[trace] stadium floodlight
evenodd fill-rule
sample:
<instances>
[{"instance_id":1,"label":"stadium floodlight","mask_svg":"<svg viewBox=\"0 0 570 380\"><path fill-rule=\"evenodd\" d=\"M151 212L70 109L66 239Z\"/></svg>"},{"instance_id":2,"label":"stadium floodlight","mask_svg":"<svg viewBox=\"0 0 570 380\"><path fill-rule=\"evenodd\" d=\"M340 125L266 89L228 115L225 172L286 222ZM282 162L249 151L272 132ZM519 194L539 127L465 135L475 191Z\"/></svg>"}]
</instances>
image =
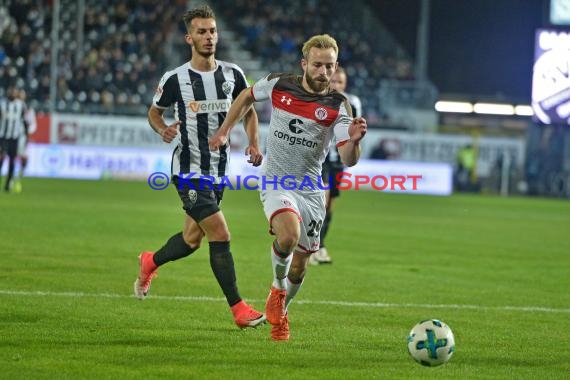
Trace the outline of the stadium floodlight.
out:
<instances>
[{"instance_id":1,"label":"stadium floodlight","mask_svg":"<svg viewBox=\"0 0 570 380\"><path fill-rule=\"evenodd\" d=\"M519 116L532 116L534 113L532 107L529 105L516 105L515 108L515 114Z\"/></svg>"},{"instance_id":2,"label":"stadium floodlight","mask_svg":"<svg viewBox=\"0 0 570 380\"><path fill-rule=\"evenodd\" d=\"M437 101L435 104L436 111L440 112L463 113L473 113L473 105L467 102L445 101Z\"/></svg>"},{"instance_id":3,"label":"stadium floodlight","mask_svg":"<svg viewBox=\"0 0 570 380\"><path fill-rule=\"evenodd\" d=\"M513 106L508 104L488 103L475 103L473 108L475 113L480 114L504 115L515 115L515 110Z\"/></svg>"}]
</instances>

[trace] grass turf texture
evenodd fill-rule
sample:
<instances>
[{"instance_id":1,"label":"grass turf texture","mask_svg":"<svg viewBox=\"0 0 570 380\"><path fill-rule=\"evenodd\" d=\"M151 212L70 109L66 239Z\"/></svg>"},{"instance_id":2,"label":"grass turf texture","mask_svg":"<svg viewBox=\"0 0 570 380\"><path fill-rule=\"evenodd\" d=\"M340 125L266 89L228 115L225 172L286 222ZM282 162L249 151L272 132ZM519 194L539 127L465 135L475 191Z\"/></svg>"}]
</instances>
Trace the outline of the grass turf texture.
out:
<instances>
[{"instance_id":1,"label":"grass turf texture","mask_svg":"<svg viewBox=\"0 0 570 380\"><path fill-rule=\"evenodd\" d=\"M327 244L334 261L333 265L309 267L305 284L290 309L291 340L285 344L270 341L269 326L241 331L235 325L210 268L206 243L191 257L162 267L147 300L141 302L132 297L132 284L138 272L137 255L141 250L155 250L182 227L183 216L175 190L153 191L143 182L103 182L26 179L22 195L0 193L0 239L2 266L0 273L0 377L8 379L77 378L190 378L203 379L284 378L361 379L366 378L421 379L568 379L570 344L570 245L568 237L570 202L558 200L457 195L445 198L363 192L344 192L338 202ZM232 234L232 244L241 296L262 310L271 279L267 226L256 191L226 191L223 206ZM457 351L447 365L427 369L415 363L407 353L406 336L416 322L433 317L447 322L455 333Z\"/></svg>"}]
</instances>

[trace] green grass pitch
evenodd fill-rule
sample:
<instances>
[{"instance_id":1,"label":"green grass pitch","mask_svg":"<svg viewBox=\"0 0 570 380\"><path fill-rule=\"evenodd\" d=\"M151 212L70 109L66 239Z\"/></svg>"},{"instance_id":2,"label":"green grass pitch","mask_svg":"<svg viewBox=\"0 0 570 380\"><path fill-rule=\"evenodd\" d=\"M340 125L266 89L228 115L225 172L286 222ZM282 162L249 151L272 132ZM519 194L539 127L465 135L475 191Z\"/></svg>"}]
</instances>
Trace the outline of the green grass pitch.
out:
<instances>
[{"instance_id":1,"label":"green grass pitch","mask_svg":"<svg viewBox=\"0 0 570 380\"><path fill-rule=\"evenodd\" d=\"M303 287L290 308L291 340L286 343L271 342L268 324L252 331L237 329L209 266L207 243L188 259L164 265L154 281L149 298L141 302L132 297L132 285L138 271L137 256L141 250L155 250L182 227L183 216L175 190L152 191L145 182L86 181L26 179L22 195L0 193L0 378L11 379L251 379L570 379L570 202L563 200L459 195L448 197L385 194L376 192L343 192L338 202L327 244L334 261L333 265L310 267ZM269 250L271 239L256 191L227 191L222 205L232 233L232 245L241 296L261 310L271 282ZM406 336L414 324L429 317L444 320L454 331L457 349L449 364L429 369L416 364L407 353Z\"/></svg>"}]
</instances>

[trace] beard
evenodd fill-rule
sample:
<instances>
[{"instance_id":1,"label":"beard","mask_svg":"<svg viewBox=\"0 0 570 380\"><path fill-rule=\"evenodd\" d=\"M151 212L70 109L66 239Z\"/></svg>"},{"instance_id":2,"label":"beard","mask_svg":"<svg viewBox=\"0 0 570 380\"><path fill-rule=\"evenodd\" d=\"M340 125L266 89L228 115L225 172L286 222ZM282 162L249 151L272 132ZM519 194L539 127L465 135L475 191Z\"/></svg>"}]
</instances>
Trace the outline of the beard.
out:
<instances>
[{"instance_id":1,"label":"beard","mask_svg":"<svg viewBox=\"0 0 570 380\"><path fill-rule=\"evenodd\" d=\"M320 93L327 89L329 86L330 81L323 81L317 80L311 77L306 73L305 75L308 86L316 93Z\"/></svg>"},{"instance_id":2,"label":"beard","mask_svg":"<svg viewBox=\"0 0 570 380\"><path fill-rule=\"evenodd\" d=\"M196 49L196 53L200 56L205 57L203 58L208 58L214 55L216 50L215 47L212 49L203 48L201 49Z\"/></svg>"},{"instance_id":3,"label":"beard","mask_svg":"<svg viewBox=\"0 0 570 380\"><path fill-rule=\"evenodd\" d=\"M213 41L213 46L210 48L205 47L205 43L200 44L200 42L193 39L192 40L192 50L198 55L205 58L208 58L214 55L215 55L216 49L217 39L214 43Z\"/></svg>"}]
</instances>

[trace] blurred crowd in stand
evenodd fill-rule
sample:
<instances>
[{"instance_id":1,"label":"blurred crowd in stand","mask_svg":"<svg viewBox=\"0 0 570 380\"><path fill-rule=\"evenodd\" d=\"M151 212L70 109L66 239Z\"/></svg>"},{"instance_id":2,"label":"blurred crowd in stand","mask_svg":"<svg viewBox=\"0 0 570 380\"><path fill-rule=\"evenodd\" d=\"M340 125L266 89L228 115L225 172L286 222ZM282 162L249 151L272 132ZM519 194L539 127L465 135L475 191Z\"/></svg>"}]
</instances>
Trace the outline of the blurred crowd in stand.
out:
<instances>
[{"instance_id":1,"label":"blurred crowd in stand","mask_svg":"<svg viewBox=\"0 0 570 380\"><path fill-rule=\"evenodd\" d=\"M61 0L58 36L58 53L55 108L60 112L144 114L162 73L190 54L190 50L183 42L184 26L181 20L184 11L197 3L179 0L165 2L156 0L85 0L84 18L80 20L80 1ZM229 41L221 36L219 59L225 59L224 50L232 44L251 51L253 57L261 60L264 72L301 71L299 64L301 42L312 34L330 33L340 44L340 62L346 69L349 79L349 91L362 99L364 113L371 123L381 123L386 116L379 111L378 89L381 78L412 80L413 67L408 59L398 57L391 47L384 46L381 38L364 30L354 18L346 16L349 4L320 0L294 0L285 2L274 0L217 0L210 3L216 11L218 18L236 32L236 41ZM47 111L49 107L52 15L53 0L6 0L0 8L0 98L9 84L27 90L30 105L40 111Z\"/></svg>"},{"instance_id":2,"label":"blurred crowd in stand","mask_svg":"<svg viewBox=\"0 0 570 380\"><path fill-rule=\"evenodd\" d=\"M299 63L301 47L307 36L324 33L330 34L338 41L340 50L339 62L346 70L349 81L347 91L360 97L363 105L363 114L367 117L369 124L380 123L387 117L379 111L378 89L382 79L413 80L413 68L410 60L403 58L397 58L397 52L376 34L364 29L359 18L352 16L350 8L355 5L348 2L337 2L322 0L294 0L285 2L277 0L217 0L217 5L221 15L238 34L243 47L252 51L253 56L263 60L263 68L268 72L301 72Z\"/></svg>"},{"instance_id":3,"label":"blurred crowd in stand","mask_svg":"<svg viewBox=\"0 0 570 380\"><path fill-rule=\"evenodd\" d=\"M169 61L166 56L173 47L172 39L181 36L176 29L181 27L180 18L186 7L186 1L116 0L86 0L82 33L79 29L79 1L63 0L60 7L60 26L58 32L58 75L56 83L57 96L56 107L57 111L108 113L138 112L147 108L160 75L166 70ZM10 83L28 91L30 106L42 111L49 110L52 14L53 1L13 0L0 7L0 97Z\"/></svg>"}]
</instances>

